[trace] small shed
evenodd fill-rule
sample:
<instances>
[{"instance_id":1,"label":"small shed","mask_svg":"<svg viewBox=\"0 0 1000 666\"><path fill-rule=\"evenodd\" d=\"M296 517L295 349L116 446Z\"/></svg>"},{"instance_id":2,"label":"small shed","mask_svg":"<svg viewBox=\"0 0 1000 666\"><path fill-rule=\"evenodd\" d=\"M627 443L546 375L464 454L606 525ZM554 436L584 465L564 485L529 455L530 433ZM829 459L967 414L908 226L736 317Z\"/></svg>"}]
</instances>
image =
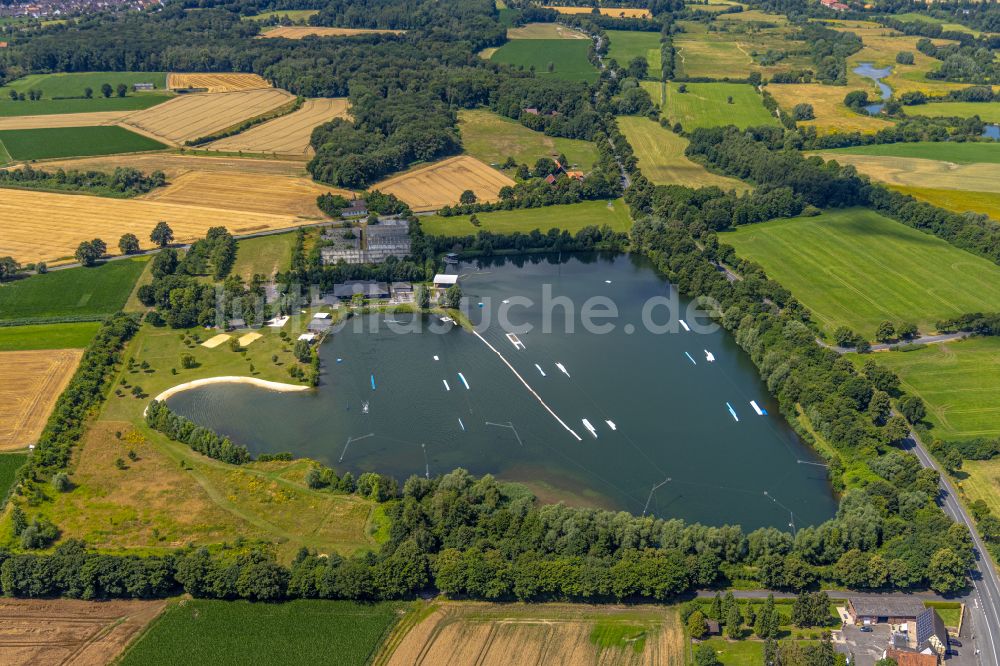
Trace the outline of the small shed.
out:
<instances>
[{"instance_id":1,"label":"small shed","mask_svg":"<svg viewBox=\"0 0 1000 666\"><path fill-rule=\"evenodd\" d=\"M458 275L444 274L437 274L434 276L433 283L434 287L441 288L446 288L458 283Z\"/></svg>"},{"instance_id":2,"label":"small shed","mask_svg":"<svg viewBox=\"0 0 1000 666\"><path fill-rule=\"evenodd\" d=\"M318 312L314 314L314 319L329 319L331 318L331 314L327 312Z\"/></svg>"},{"instance_id":3,"label":"small shed","mask_svg":"<svg viewBox=\"0 0 1000 666\"><path fill-rule=\"evenodd\" d=\"M305 341L311 343L316 339L317 335L311 332L309 333L304 333L298 336L297 340Z\"/></svg>"}]
</instances>

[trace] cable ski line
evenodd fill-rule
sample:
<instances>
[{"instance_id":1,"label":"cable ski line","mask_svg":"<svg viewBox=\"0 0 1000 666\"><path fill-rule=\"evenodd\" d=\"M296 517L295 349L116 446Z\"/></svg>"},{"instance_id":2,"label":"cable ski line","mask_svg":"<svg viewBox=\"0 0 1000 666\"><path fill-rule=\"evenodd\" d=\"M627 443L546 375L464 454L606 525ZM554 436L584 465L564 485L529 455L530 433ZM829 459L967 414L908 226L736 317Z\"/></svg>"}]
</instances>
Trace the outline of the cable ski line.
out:
<instances>
[{"instance_id":1,"label":"cable ski line","mask_svg":"<svg viewBox=\"0 0 1000 666\"><path fill-rule=\"evenodd\" d=\"M344 449L340 458L338 462L342 462L345 456L350 443L373 437L375 433L370 433L360 437L349 437L345 445Z\"/></svg>"},{"instance_id":2,"label":"cable ski line","mask_svg":"<svg viewBox=\"0 0 1000 666\"><path fill-rule=\"evenodd\" d=\"M578 441L582 441L582 438L559 417L541 398L524 379L501 353L477 331L473 330L472 333L491 349L495 353L499 356L504 363L538 401L557 421L566 430Z\"/></svg>"}]
</instances>

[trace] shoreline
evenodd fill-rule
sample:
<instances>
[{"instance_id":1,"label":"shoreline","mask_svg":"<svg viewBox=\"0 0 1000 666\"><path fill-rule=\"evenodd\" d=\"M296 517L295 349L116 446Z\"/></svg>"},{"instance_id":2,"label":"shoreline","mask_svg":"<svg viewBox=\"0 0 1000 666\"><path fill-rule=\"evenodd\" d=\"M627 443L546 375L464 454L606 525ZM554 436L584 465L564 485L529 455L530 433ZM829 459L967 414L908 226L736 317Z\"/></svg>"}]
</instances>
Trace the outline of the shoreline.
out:
<instances>
[{"instance_id":1,"label":"shoreline","mask_svg":"<svg viewBox=\"0 0 1000 666\"><path fill-rule=\"evenodd\" d=\"M313 387L266 380L252 377L238 376L218 376L189 381L171 387L158 394L153 400L162 402L179 393L192 389L208 385L229 383L234 384L247 384L277 392L293 392L309 390Z\"/></svg>"}]
</instances>

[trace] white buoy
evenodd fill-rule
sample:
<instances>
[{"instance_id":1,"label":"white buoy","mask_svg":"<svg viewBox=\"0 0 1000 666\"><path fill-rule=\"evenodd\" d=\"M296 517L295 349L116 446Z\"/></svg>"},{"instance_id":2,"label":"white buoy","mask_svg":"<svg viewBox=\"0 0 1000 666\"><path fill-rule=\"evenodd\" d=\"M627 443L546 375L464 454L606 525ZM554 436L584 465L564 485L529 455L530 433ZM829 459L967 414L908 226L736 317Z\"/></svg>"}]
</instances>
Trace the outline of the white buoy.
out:
<instances>
[{"instance_id":1,"label":"white buoy","mask_svg":"<svg viewBox=\"0 0 1000 666\"><path fill-rule=\"evenodd\" d=\"M715 358L713 354L707 350L703 350L706 356L706 361L709 362L714 362Z\"/></svg>"},{"instance_id":2,"label":"white buoy","mask_svg":"<svg viewBox=\"0 0 1000 666\"><path fill-rule=\"evenodd\" d=\"M605 283L610 284L613 282L610 280L605 280Z\"/></svg>"},{"instance_id":3,"label":"white buoy","mask_svg":"<svg viewBox=\"0 0 1000 666\"><path fill-rule=\"evenodd\" d=\"M555 364L558 369L562 372L568 377L570 377L570 375L566 369L561 363L557 362Z\"/></svg>"},{"instance_id":4,"label":"white buoy","mask_svg":"<svg viewBox=\"0 0 1000 666\"><path fill-rule=\"evenodd\" d=\"M439 357L436 355L434 355L433 358L434 361L439 361Z\"/></svg>"},{"instance_id":5,"label":"white buoy","mask_svg":"<svg viewBox=\"0 0 1000 666\"><path fill-rule=\"evenodd\" d=\"M446 391L450 391L450 387L447 381L447 380L442 379L444 386L446 389Z\"/></svg>"},{"instance_id":6,"label":"white buoy","mask_svg":"<svg viewBox=\"0 0 1000 666\"><path fill-rule=\"evenodd\" d=\"M541 376L545 377L547 375L546 374L539 364L536 363L535 366L538 370L540 372Z\"/></svg>"},{"instance_id":7,"label":"white buoy","mask_svg":"<svg viewBox=\"0 0 1000 666\"><path fill-rule=\"evenodd\" d=\"M596 430L592 424L585 418L581 420L583 424L596 440L598 437Z\"/></svg>"},{"instance_id":8,"label":"white buoy","mask_svg":"<svg viewBox=\"0 0 1000 666\"><path fill-rule=\"evenodd\" d=\"M604 421L612 431L616 431L617 429L616 425L613 421L609 420Z\"/></svg>"},{"instance_id":9,"label":"white buoy","mask_svg":"<svg viewBox=\"0 0 1000 666\"><path fill-rule=\"evenodd\" d=\"M685 331L690 331L690 329L687 323L683 320L679 320L680 325L684 328Z\"/></svg>"}]
</instances>

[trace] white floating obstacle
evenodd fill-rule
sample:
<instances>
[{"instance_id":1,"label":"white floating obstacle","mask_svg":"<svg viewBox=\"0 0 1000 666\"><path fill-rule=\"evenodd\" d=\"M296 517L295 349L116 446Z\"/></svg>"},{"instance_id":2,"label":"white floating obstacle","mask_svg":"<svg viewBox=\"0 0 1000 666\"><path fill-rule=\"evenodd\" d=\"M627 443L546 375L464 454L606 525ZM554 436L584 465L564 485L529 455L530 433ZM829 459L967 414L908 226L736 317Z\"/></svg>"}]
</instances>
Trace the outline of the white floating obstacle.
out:
<instances>
[{"instance_id":1,"label":"white floating obstacle","mask_svg":"<svg viewBox=\"0 0 1000 666\"><path fill-rule=\"evenodd\" d=\"M545 377L547 375L546 374L539 364L535 363L535 366L538 370L541 375L541 376Z\"/></svg>"},{"instance_id":2,"label":"white floating obstacle","mask_svg":"<svg viewBox=\"0 0 1000 666\"><path fill-rule=\"evenodd\" d=\"M706 361L711 363L715 361L715 357L713 353L712 353L707 350L703 350L706 356Z\"/></svg>"},{"instance_id":3,"label":"white floating obstacle","mask_svg":"<svg viewBox=\"0 0 1000 666\"><path fill-rule=\"evenodd\" d=\"M690 331L690 329L687 323L683 320L679 320L680 325L682 326L685 331Z\"/></svg>"},{"instance_id":4,"label":"white floating obstacle","mask_svg":"<svg viewBox=\"0 0 1000 666\"><path fill-rule=\"evenodd\" d=\"M459 371L458 376L464 385L467 390L471 389L467 381L464 376L461 372L460 373Z\"/></svg>"},{"instance_id":5,"label":"white floating obstacle","mask_svg":"<svg viewBox=\"0 0 1000 666\"><path fill-rule=\"evenodd\" d=\"M609 420L604 421L612 431L616 431L617 429L616 425L613 421Z\"/></svg>"},{"instance_id":6,"label":"white floating obstacle","mask_svg":"<svg viewBox=\"0 0 1000 666\"><path fill-rule=\"evenodd\" d=\"M507 333L506 335L507 339L511 342L515 349L525 349L525 345L519 338L516 334L512 333Z\"/></svg>"},{"instance_id":7,"label":"white floating obstacle","mask_svg":"<svg viewBox=\"0 0 1000 666\"><path fill-rule=\"evenodd\" d=\"M433 358L434 361L439 361L439 357L436 355L434 355Z\"/></svg>"},{"instance_id":8,"label":"white floating obstacle","mask_svg":"<svg viewBox=\"0 0 1000 666\"><path fill-rule=\"evenodd\" d=\"M597 432L593 425L585 418L581 420L583 424L592 435L595 439L598 438Z\"/></svg>"},{"instance_id":9,"label":"white floating obstacle","mask_svg":"<svg viewBox=\"0 0 1000 666\"><path fill-rule=\"evenodd\" d=\"M695 365L697 364L695 360L690 354L690 353L685 351L684 353L691 362Z\"/></svg>"},{"instance_id":10,"label":"white floating obstacle","mask_svg":"<svg viewBox=\"0 0 1000 666\"><path fill-rule=\"evenodd\" d=\"M463 422L461 418L458 418L458 421L461 428L463 432L467 430L466 429Z\"/></svg>"},{"instance_id":11,"label":"white floating obstacle","mask_svg":"<svg viewBox=\"0 0 1000 666\"><path fill-rule=\"evenodd\" d=\"M570 377L570 375L566 369L561 363L557 362L555 364L558 369L562 372L568 377Z\"/></svg>"},{"instance_id":12,"label":"white floating obstacle","mask_svg":"<svg viewBox=\"0 0 1000 666\"><path fill-rule=\"evenodd\" d=\"M734 419L738 423L739 419L734 409L730 403L726 401L726 405L728 409L728 410Z\"/></svg>"},{"instance_id":13,"label":"white floating obstacle","mask_svg":"<svg viewBox=\"0 0 1000 666\"><path fill-rule=\"evenodd\" d=\"M767 411L759 406L754 400L751 400L750 403L751 406L759 416L767 415Z\"/></svg>"},{"instance_id":14,"label":"white floating obstacle","mask_svg":"<svg viewBox=\"0 0 1000 666\"><path fill-rule=\"evenodd\" d=\"M446 391L450 391L451 390L447 380L442 379L443 383L446 390Z\"/></svg>"}]
</instances>

